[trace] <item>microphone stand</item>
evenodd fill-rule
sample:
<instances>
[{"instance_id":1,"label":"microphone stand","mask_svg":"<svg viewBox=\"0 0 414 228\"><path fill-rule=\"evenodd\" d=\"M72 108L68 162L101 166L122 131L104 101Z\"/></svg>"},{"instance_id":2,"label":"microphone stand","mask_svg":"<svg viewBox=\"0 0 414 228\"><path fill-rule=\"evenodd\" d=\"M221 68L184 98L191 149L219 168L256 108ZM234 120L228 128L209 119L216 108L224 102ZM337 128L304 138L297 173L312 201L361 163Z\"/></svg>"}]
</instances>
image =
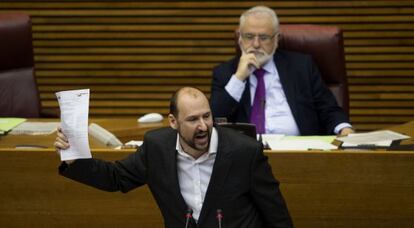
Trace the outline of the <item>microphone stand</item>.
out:
<instances>
[{"instance_id":1,"label":"microphone stand","mask_svg":"<svg viewBox=\"0 0 414 228\"><path fill-rule=\"evenodd\" d=\"M217 215L216 217L218 221L218 228L221 228L222 227L221 223L222 223L223 216L222 211L221 209L217 209L216 213L217 211Z\"/></svg>"},{"instance_id":2,"label":"microphone stand","mask_svg":"<svg viewBox=\"0 0 414 228\"><path fill-rule=\"evenodd\" d=\"M190 220L192 217L193 210L190 208L188 208L185 215L186 220L185 224L185 228L188 228Z\"/></svg>"}]
</instances>

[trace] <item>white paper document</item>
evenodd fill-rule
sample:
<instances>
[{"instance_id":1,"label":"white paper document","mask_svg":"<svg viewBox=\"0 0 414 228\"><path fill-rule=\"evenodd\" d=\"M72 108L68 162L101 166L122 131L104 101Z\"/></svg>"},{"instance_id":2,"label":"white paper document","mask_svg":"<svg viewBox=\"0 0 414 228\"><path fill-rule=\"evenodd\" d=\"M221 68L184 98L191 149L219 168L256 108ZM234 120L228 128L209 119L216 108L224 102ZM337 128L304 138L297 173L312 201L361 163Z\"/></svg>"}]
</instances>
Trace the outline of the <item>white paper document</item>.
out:
<instances>
[{"instance_id":1,"label":"white paper document","mask_svg":"<svg viewBox=\"0 0 414 228\"><path fill-rule=\"evenodd\" d=\"M278 134L273 135L271 134L263 134L262 137L263 143L267 143L271 150L308 150L312 149L321 150L330 150L337 149L337 146L331 144L335 137L336 136L286 136Z\"/></svg>"},{"instance_id":2,"label":"white paper document","mask_svg":"<svg viewBox=\"0 0 414 228\"><path fill-rule=\"evenodd\" d=\"M321 140L311 139L297 139L293 140L287 139L282 139L278 141L271 141L270 140L269 145L272 150L333 150L338 148L334 145Z\"/></svg>"},{"instance_id":3,"label":"white paper document","mask_svg":"<svg viewBox=\"0 0 414 228\"><path fill-rule=\"evenodd\" d=\"M92 158L89 146L88 135L88 122L89 102L89 98L90 94L89 89L84 89L82 90L77 90L65 91L57 92L56 95L59 103L61 115L61 127L63 132L68 139L70 146L68 149L60 151L61 161L85 158Z\"/></svg>"},{"instance_id":4,"label":"white paper document","mask_svg":"<svg viewBox=\"0 0 414 228\"><path fill-rule=\"evenodd\" d=\"M383 146L390 146L393 141L398 140L406 139L410 138L409 136L398 133L393 131L387 130L383 130L379 131L375 131L366 133L356 133L350 134L346 137L340 137L336 139L343 142L342 146L345 147L366 145Z\"/></svg>"}]
</instances>

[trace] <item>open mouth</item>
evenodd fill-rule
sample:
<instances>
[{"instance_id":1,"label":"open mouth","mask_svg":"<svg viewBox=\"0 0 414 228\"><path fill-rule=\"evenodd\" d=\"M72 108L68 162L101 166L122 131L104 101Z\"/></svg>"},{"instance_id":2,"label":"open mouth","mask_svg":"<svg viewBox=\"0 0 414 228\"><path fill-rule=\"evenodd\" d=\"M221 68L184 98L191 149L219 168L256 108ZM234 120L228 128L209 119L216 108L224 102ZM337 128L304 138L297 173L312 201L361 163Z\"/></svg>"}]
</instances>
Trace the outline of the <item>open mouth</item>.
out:
<instances>
[{"instance_id":1,"label":"open mouth","mask_svg":"<svg viewBox=\"0 0 414 228\"><path fill-rule=\"evenodd\" d=\"M208 143L208 132L200 132L202 133L197 133L195 137L195 140L197 144L204 145Z\"/></svg>"}]
</instances>

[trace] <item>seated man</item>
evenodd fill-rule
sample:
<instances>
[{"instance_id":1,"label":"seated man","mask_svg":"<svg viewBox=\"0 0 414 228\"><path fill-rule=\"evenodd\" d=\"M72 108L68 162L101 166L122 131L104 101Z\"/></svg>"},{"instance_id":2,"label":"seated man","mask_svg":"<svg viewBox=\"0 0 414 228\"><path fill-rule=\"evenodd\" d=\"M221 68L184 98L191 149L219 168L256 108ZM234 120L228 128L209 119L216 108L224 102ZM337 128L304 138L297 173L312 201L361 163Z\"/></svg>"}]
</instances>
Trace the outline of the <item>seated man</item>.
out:
<instances>
[{"instance_id":1,"label":"seated man","mask_svg":"<svg viewBox=\"0 0 414 228\"><path fill-rule=\"evenodd\" d=\"M269 164L263 152L262 145L255 140L232 130L214 126L208 100L202 92L194 88L186 87L176 92L171 100L170 107L169 121L171 128L164 128L151 131L145 134L142 146L134 153L121 160L114 162L109 162L97 159L78 159L74 161L66 161L61 164L59 171L61 175L91 186L108 191L118 191L127 192L147 183L161 211L164 218L165 227L219 227L222 221L222 226L227 228L268 227L293 227L287 207L279 189L279 182L274 178ZM62 153L70 146L65 136L59 128L55 146Z\"/></svg>"},{"instance_id":2,"label":"seated man","mask_svg":"<svg viewBox=\"0 0 414 228\"><path fill-rule=\"evenodd\" d=\"M214 69L211 93L211 106L214 117L225 117L230 122L250 122L255 124L258 133L267 133L293 135L310 135L333 134L345 135L353 132L347 115L338 105L334 96L324 83L315 64L309 55L277 49L279 26L278 18L273 10L264 6L257 6L248 10L241 15L239 29L239 45L242 52L241 56L237 56L227 62L221 64Z\"/></svg>"}]
</instances>

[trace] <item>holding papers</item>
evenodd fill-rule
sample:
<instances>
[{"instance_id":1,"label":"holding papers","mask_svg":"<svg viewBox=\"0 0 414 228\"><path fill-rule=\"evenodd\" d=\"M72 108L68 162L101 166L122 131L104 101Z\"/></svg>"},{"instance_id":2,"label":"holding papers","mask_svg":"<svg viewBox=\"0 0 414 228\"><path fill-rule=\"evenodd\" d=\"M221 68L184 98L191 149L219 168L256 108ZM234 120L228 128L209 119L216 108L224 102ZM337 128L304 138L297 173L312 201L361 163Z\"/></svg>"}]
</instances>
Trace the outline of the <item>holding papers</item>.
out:
<instances>
[{"instance_id":1,"label":"holding papers","mask_svg":"<svg viewBox=\"0 0 414 228\"><path fill-rule=\"evenodd\" d=\"M83 90L77 90L57 92L56 95L59 103L61 114L61 127L63 132L69 140L70 147L60 153L61 159L63 161L76 159L83 158L92 158L89 146L88 135L88 122L89 100L89 89L85 89Z\"/></svg>"}]
</instances>

